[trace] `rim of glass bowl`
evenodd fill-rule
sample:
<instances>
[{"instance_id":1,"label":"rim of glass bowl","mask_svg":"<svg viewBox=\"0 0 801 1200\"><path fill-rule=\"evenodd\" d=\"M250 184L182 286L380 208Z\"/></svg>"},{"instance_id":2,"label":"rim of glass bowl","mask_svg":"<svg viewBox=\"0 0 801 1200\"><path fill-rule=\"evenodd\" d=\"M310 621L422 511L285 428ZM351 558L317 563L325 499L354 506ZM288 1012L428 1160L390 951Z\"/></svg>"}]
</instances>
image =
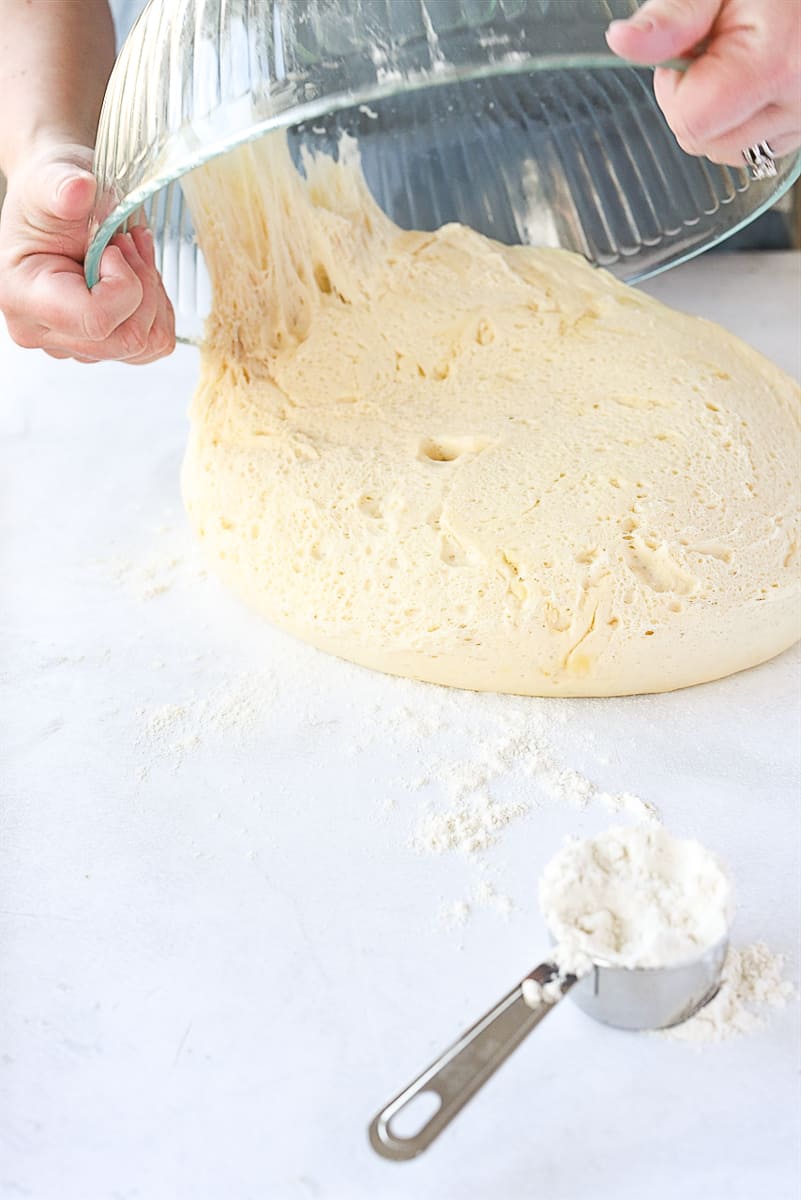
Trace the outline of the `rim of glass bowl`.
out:
<instances>
[{"instance_id":1,"label":"rim of glass bowl","mask_svg":"<svg viewBox=\"0 0 801 1200\"><path fill-rule=\"evenodd\" d=\"M116 232L150 197L191 171L232 150L276 130L307 122L328 114L407 92L478 79L555 70L598 69L631 69L635 65L609 52L553 54L540 57L513 52L507 58L489 63L458 66L443 64L434 72L422 71L365 86L354 91L338 92L287 108L264 119L202 142L195 131L198 126L186 125L166 140L171 151L168 169L150 176L120 200L93 233L86 254L84 268L87 284L91 289L98 282L102 254ZM655 265L631 277L630 283L640 282L691 259L731 237L774 205L801 175L801 154L799 150L794 164L780 179L774 191L739 222L719 235L679 256ZM683 70L689 65L688 60L675 60L661 65ZM215 113L225 113L225 106ZM186 146L179 150L182 139Z\"/></svg>"}]
</instances>

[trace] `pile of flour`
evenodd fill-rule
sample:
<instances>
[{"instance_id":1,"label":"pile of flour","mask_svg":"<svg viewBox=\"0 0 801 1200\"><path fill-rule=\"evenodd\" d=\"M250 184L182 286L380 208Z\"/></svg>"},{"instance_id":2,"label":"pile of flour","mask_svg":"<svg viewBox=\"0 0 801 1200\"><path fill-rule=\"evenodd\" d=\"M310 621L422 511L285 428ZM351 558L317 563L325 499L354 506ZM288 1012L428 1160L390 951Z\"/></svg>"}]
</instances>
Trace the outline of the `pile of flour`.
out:
<instances>
[{"instance_id":1,"label":"pile of flour","mask_svg":"<svg viewBox=\"0 0 801 1200\"><path fill-rule=\"evenodd\" d=\"M738 948L730 947L722 974L720 988L716 995L689 1020L678 1025L659 1031L660 1035L696 1046L754 1032L765 1025L765 1016L770 1009L782 1009L796 993L795 985L783 978L784 960L782 955L774 953L763 942Z\"/></svg>"},{"instance_id":2,"label":"pile of flour","mask_svg":"<svg viewBox=\"0 0 801 1200\"><path fill-rule=\"evenodd\" d=\"M540 908L556 943L553 957L562 974L584 975L596 958L626 968L668 966L691 960L725 938L733 913L731 881L719 859L696 841L677 839L657 825L637 825L612 828L590 840L571 838L546 867L539 886Z\"/></svg>"}]
</instances>

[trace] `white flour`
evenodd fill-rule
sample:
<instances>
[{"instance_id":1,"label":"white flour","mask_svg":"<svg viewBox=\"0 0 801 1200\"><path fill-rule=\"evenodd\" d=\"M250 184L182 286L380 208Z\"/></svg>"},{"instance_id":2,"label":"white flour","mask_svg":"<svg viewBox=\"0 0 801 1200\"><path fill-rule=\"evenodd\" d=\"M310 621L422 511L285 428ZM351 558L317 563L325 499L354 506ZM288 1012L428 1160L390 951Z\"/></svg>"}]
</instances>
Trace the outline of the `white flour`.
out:
<instances>
[{"instance_id":1,"label":"white flour","mask_svg":"<svg viewBox=\"0 0 801 1200\"><path fill-rule=\"evenodd\" d=\"M783 978L784 956L771 952L762 942L739 948L730 948L723 971L720 990L714 998L689 1020L677 1026L660 1031L660 1035L696 1046L718 1042L729 1037L749 1034L764 1026L768 1010L783 1008L796 992L794 985Z\"/></svg>"},{"instance_id":2,"label":"white flour","mask_svg":"<svg viewBox=\"0 0 801 1200\"><path fill-rule=\"evenodd\" d=\"M189 694L180 701L163 704L152 710L140 709L141 730L136 741L144 760L140 768L140 777L145 778L150 767L159 763L178 771L187 754L197 749L206 741L223 736L227 746L241 744L248 734L255 734L266 722L278 696L274 675L265 672L241 676L230 684L223 684L203 694Z\"/></svg>"},{"instance_id":3,"label":"white flour","mask_svg":"<svg viewBox=\"0 0 801 1200\"><path fill-rule=\"evenodd\" d=\"M173 555L166 555L162 557L156 557L140 563L120 558L109 560L108 567L115 581L126 586L135 598L143 600L151 600L169 591L175 582L184 563L183 558Z\"/></svg>"},{"instance_id":4,"label":"white flour","mask_svg":"<svg viewBox=\"0 0 801 1200\"><path fill-rule=\"evenodd\" d=\"M471 893L469 900L457 900L441 903L437 914L436 927L447 930L461 929L465 926L476 911L485 910L492 912L504 919L508 919L516 907L510 896L498 892L493 883L486 879L481 879Z\"/></svg>"},{"instance_id":5,"label":"white flour","mask_svg":"<svg viewBox=\"0 0 801 1200\"><path fill-rule=\"evenodd\" d=\"M481 880L476 887L475 896L477 903L483 907L491 909L503 917L507 917L511 914L515 907L511 897L505 894L498 893L493 884L487 880Z\"/></svg>"},{"instance_id":6,"label":"white flour","mask_svg":"<svg viewBox=\"0 0 801 1200\"><path fill-rule=\"evenodd\" d=\"M733 913L731 886L727 873L717 858L696 841L676 839L659 826L636 825L609 829L595 838L584 840L571 838L547 865L540 880L539 897L543 916L556 941L553 957L563 974L581 974L590 969L594 957L628 968L668 966L696 958L726 936Z\"/></svg>"},{"instance_id":7,"label":"white flour","mask_svg":"<svg viewBox=\"0 0 801 1200\"><path fill-rule=\"evenodd\" d=\"M457 850L469 855L476 855L496 843L500 831L516 818L525 814L530 807L523 801L507 803L494 800L485 787L481 786L472 791L469 796L455 801L449 808L436 812L425 813L419 821L415 841L417 847L431 853L441 853L451 850Z\"/></svg>"},{"instance_id":8,"label":"white flour","mask_svg":"<svg viewBox=\"0 0 801 1200\"><path fill-rule=\"evenodd\" d=\"M466 925L471 915L472 910L470 904L465 901L453 901L441 904L438 914L437 924L442 928L449 929L461 928Z\"/></svg>"},{"instance_id":9,"label":"white flour","mask_svg":"<svg viewBox=\"0 0 801 1200\"><path fill-rule=\"evenodd\" d=\"M167 593L178 583L189 580L196 588L199 582L207 579L207 573L197 548L188 537L182 521L179 525L164 523L157 527L153 543L146 556L131 558L118 556L103 561L103 565L117 584L124 587L135 600L148 601Z\"/></svg>"},{"instance_id":10,"label":"white flour","mask_svg":"<svg viewBox=\"0 0 801 1200\"><path fill-rule=\"evenodd\" d=\"M522 981L522 993L525 1003L534 1009L544 1002L555 1003L560 997L562 993L562 980L559 976L543 984L531 978L527 978Z\"/></svg>"},{"instance_id":11,"label":"white flour","mask_svg":"<svg viewBox=\"0 0 801 1200\"><path fill-rule=\"evenodd\" d=\"M503 732L487 734L487 715L492 719L504 697L493 697L490 705L485 698L459 692L475 705L474 717L485 708L483 727L469 736L469 758L434 763L426 775L416 777L413 784L414 791L433 785L438 799L419 815L413 843L419 851L437 854L454 850L474 857L496 843L501 831L516 819L528 813L533 804L551 801L581 809L596 804L614 813L626 813L643 822L658 822L657 808L631 793L608 793L576 769L561 762L551 739L558 725L564 723L564 710L547 711L550 701L532 701L524 707L515 700L503 714ZM410 722L413 730L422 724L440 732L450 727L440 714L414 712ZM492 795L492 783L515 784L524 795L504 802Z\"/></svg>"}]
</instances>

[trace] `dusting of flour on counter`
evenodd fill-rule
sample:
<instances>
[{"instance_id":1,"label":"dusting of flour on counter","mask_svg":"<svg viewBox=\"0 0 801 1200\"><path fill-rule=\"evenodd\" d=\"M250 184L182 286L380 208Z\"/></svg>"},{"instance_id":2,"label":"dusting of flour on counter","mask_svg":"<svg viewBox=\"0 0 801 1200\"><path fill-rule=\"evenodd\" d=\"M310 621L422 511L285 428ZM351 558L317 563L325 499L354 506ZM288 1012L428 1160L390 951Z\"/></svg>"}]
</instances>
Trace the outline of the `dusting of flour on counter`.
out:
<instances>
[{"instance_id":1,"label":"dusting of flour on counter","mask_svg":"<svg viewBox=\"0 0 801 1200\"><path fill-rule=\"evenodd\" d=\"M154 555L147 559L140 561L116 558L109 561L108 566L114 581L126 586L136 599L151 600L169 591L174 584L180 570L184 564L183 558L173 554Z\"/></svg>"},{"instance_id":2,"label":"dusting of flour on counter","mask_svg":"<svg viewBox=\"0 0 801 1200\"><path fill-rule=\"evenodd\" d=\"M797 994L794 985L783 978L784 960L782 955L774 953L762 942L738 948L730 947L723 969L720 988L715 997L686 1022L657 1032L662 1036L696 1046L718 1042L730 1037L749 1034L763 1027L768 1010L782 1008Z\"/></svg>"},{"instance_id":3,"label":"dusting of flour on counter","mask_svg":"<svg viewBox=\"0 0 801 1200\"><path fill-rule=\"evenodd\" d=\"M438 929L452 930L464 927L476 912L480 910L490 911L504 919L508 919L516 907L510 895L498 892L493 883L487 879L481 879L472 891L469 899L458 899L441 903L438 910L435 924Z\"/></svg>"},{"instance_id":4,"label":"dusting of flour on counter","mask_svg":"<svg viewBox=\"0 0 801 1200\"><path fill-rule=\"evenodd\" d=\"M595 804L615 813L629 815L646 824L660 820L655 806L629 792L606 792L575 768L562 763L548 735L550 722L540 706L527 709L515 708L504 713L502 733L476 732L472 742L472 758L438 763L416 781L417 790L433 782L444 802L421 812L413 841L420 851L437 854L455 851L474 857L494 845L506 826L529 812L533 804L550 800L582 809ZM525 793L504 801L492 795L491 784L502 781L521 784Z\"/></svg>"},{"instance_id":5,"label":"dusting of flour on counter","mask_svg":"<svg viewBox=\"0 0 801 1200\"><path fill-rule=\"evenodd\" d=\"M405 792L411 801L412 843L421 854L461 854L478 864L512 824L549 803L581 809L594 805L647 822L660 820L654 805L628 791L607 791L565 760L566 753L600 764L593 740L573 717L570 703L470 693L399 679L388 685L394 703L366 702L361 710L357 732L342 740L336 705L341 704L341 672L354 669L332 663L329 671L310 670L309 659L325 668L331 661L310 650L300 651L289 643L290 658L268 672L222 672L213 686L161 695L161 702L138 710L139 728L135 740L142 757L141 778L159 762L179 771L187 756L215 737L225 737L225 747L257 740L276 705L292 715L298 729L337 740L336 751L346 758L360 758L377 748L398 766L381 793L383 808L396 811ZM501 905L485 904L502 915Z\"/></svg>"},{"instance_id":6,"label":"dusting of flour on counter","mask_svg":"<svg viewBox=\"0 0 801 1200\"><path fill-rule=\"evenodd\" d=\"M478 884L475 890L475 899L479 905L493 910L502 917L510 916L515 906L510 896L498 892L495 887L489 880L483 879Z\"/></svg>"},{"instance_id":7,"label":"dusting of flour on counter","mask_svg":"<svg viewBox=\"0 0 801 1200\"><path fill-rule=\"evenodd\" d=\"M193 587L207 578L207 570L203 567L196 545L189 540L184 526L164 523L155 529L152 543L145 553L130 557L115 556L102 562L116 584L123 586L133 598L140 601L150 601L171 591L175 585L182 581L191 582Z\"/></svg>"},{"instance_id":8,"label":"dusting of flour on counter","mask_svg":"<svg viewBox=\"0 0 801 1200\"><path fill-rule=\"evenodd\" d=\"M529 805L522 801L506 803L494 800L485 788L471 790L468 796L459 798L446 810L424 813L418 825L415 844L429 853L441 853L451 850L458 850L468 855L475 855L493 845L497 839L498 832L515 819L528 811Z\"/></svg>"},{"instance_id":9,"label":"dusting of flour on counter","mask_svg":"<svg viewBox=\"0 0 801 1200\"><path fill-rule=\"evenodd\" d=\"M629 827L613 827L593 839L581 840L572 837L547 865L539 883L540 910L556 942L553 957L562 974L585 974L595 958L626 968L665 967L693 960L726 937L733 913L731 881L718 858L696 841L673 838L661 827L636 825Z\"/></svg>"},{"instance_id":10,"label":"dusting of flour on counter","mask_svg":"<svg viewBox=\"0 0 801 1200\"><path fill-rule=\"evenodd\" d=\"M145 778L151 765L166 762L174 771L179 769L187 753L200 747L209 735L224 735L228 746L241 744L249 733L254 733L265 720L275 704L277 692L275 678L265 671L257 674L241 676L229 683L223 683L203 694L192 694L177 702L163 704L152 710L140 709L138 714L142 724L136 743L147 759L140 769L140 776Z\"/></svg>"},{"instance_id":11,"label":"dusting of flour on counter","mask_svg":"<svg viewBox=\"0 0 801 1200\"><path fill-rule=\"evenodd\" d=\"M472 912L470 904L466 901L456 901L441 904L439 909L437 922L440 927L447 929L461 928L467 924Z\"/></svg>"}]
</instances>

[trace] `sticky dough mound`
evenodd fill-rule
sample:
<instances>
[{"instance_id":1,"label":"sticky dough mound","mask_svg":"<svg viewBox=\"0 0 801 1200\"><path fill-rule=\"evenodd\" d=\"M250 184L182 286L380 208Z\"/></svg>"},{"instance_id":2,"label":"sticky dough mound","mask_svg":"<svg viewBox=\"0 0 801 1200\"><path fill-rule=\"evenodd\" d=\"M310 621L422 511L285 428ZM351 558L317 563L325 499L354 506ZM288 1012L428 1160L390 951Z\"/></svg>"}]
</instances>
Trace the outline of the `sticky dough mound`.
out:
<instances>
[{"instance_id":1,"label":"sticky dough mound","mask_svg":"<svg viewBox=\"0 0 801 1200\"><path fill-rule=\"evenodd\" d=\"M327 651L382 671L465 688L539 695L606 695L669 690L726 675L777 655L799 637L799 388L772 364L714 324L672 311L566 252L502 246L455 224L433 233L402 232L381 213L365 188L353 146L342 145L339 158L306 160L304 178L292 165L283 136L275 133L189 176L187 191L215 289L183 478L188 514L223 579L272 622Z\"/></svg>"}]
</instances>

